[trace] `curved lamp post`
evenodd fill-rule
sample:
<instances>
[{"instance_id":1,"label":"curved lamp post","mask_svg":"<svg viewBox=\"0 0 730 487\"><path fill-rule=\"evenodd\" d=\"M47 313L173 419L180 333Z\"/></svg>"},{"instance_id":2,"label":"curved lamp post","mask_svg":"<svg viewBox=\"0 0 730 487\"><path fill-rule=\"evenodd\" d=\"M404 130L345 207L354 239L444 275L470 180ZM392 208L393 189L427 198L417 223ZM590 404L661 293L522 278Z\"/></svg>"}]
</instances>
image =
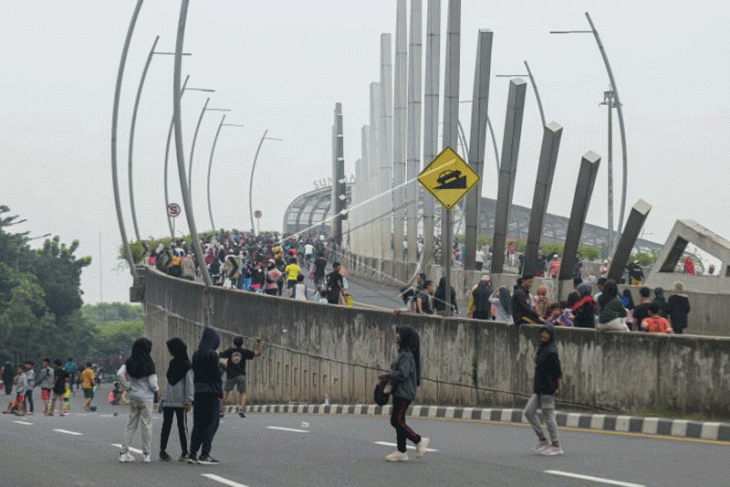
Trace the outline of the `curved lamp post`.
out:
<instances>
[{"instance_id":1,"label":"curved lamp post","mask_svg":"<svg viewBox=\"0 0 730 487\"><path fill-rule=\"evenodd\" d=\"M168 179L168 163L170 144L173 132L175 117L174 119L174 113L171 118L166 147L164 165L164 175L163 179L164 183L165 209L165 213L167 216L169 229L170 229L171 236L174 240L174 229L172 220L167 213L167 208L169 204ZM203 88L186 87L188 81L191 75L188 75L185 80L182 87L180 96L182 97L185 91L197 91L214 93L215 90Z\"/></svg>"},{"instance_id":2,"label":"curved lamp post","mask_svg":"<svg viewBox=\"0 0 730 487\"><path fill-rule=\"evenodd\" d=\"M112 120L111 147L111 164L113 184L113 191L118 222L123 245L132 276L136 278L137 274L134 262L127 238L121 207L117 171L117 130L120 94L123 75L128 51L131 39L138 16L143 0L138 0L132 16L126 37L121 56L114 96Z\"/></svg>"},{"instance_id":3,"label":"curved lamp post","mask_svg":"<svg viewBox=\"0 0 730 487\"><path fill-rule=\"evenodd\" d=\"M158 34L155 39L146 61L140 80L136 96L132 117L130 132L128 155L128 179L130 202L134 230L137 240L141 240L137 219L134 194L133 181L133 151L136 120L142 91L148 70L152 60L153 55L157 54L162 55L175 55L171 52L156 52L155 48L160 37ZM190 53L183 53L183 55L190 55Z\"/></svg>"},{"instance_id":4,"label":"curved lamp post","mask_svg":"<svg viewBox=\"0 0 730 487\"><path fill-rule=\"evenodd\" d=\"M267 137L268 130L267 128L264 132L256 151L251 171L249 191L249 208L251 223L251 227L252 231L255 231L253 210L252 201L252 197L253 181L256 164L259 153L264 140L269 140L282 141L282 139L273 138Z\"/></svg>"},{"instance_id":5,"label":"curved lamp post","mask_svg":"<svg viewBox=\"0 0 730 487\"><path fill-rule=\"evenodd\" d=\"M510 78L517 77L523 77L527 76L529 78L533 88L536 98L541 119L543 127L546 125L546 121L544 113L543 108L539 94L535 81L528 64L527 61L523 61L527 70L527 75L520 74L500 75L496 75L496 77Z\"/></svg>"},{"instance_id":6,"label":"curved lamp post","mask_svg":"<svg viewBox=\"0 0 730 487\"><path fill-rule=\"evenodd\" d=\"M213 232L216 229L213 218L211 202L211 193L210 189L211 177L211 172L214 153L218 137L222 127L225 126L244 127L244 125L238 124L228 124L224 123L227 114L223 114L219 125L212 145L208 168L207 179L207 198L209 214L211 225Z\"/></svg>"},{"instance_id":7,"label":"curved lamp post","mask_svg":"<svg viewBox=\"0 0 730 487\"><path fill-rule=\"evenodd\" d=\"M188 187L191 189L193 160L195 147L197 138L202 120L206 111L217 111L230 112L230 109L218 108L208 108L208 104L210 100L210 97L208 97L202 109L197 123L192 142L188 167Z\"/></svg>"},{"instance_id":8,"label":"curved lamp post","mask_svg":"<svg viewBox=\"0 0 730 487\"><path fill-rule=\"evenodd\" d=\"M189 186L186 180L181 118L181 87L182 51L187 13L189 0L182 0L179 18L176 44L173 86L173 102L174 126L178 172L185 210L193 247L206 287L212 287L212 281L206 265L195 223L190 195Z\"/></svg>"},{"instance_id":9,"label":"curved lamp post","mask_svg":"<svg viewBox=\"0 0 730 487\"><path fill-rule=\"evenodd\" d=\"M623 228L623 222L625 211L627 192L627 174L628 170L627 157L627 150L625 134L625 129L621 105L619 96L614 77L604 48L597 31L588 12L584 12L592 30L549 31L552 34L562 34L583 33L592 34L596 41L605 65L610 82L613 95L613 105L617 110L622 146L623 168L622 195L619 220L619 229ZM612 161L609 157L608 164L608 172L612 171ZM609 222L609 232L613 233L612 222ZM612 201L613 197L611 187L609 199ZM609 105L609 112L613 106ZM608 211L612 214L612 207Z\"/></svg>"}]
</instances>

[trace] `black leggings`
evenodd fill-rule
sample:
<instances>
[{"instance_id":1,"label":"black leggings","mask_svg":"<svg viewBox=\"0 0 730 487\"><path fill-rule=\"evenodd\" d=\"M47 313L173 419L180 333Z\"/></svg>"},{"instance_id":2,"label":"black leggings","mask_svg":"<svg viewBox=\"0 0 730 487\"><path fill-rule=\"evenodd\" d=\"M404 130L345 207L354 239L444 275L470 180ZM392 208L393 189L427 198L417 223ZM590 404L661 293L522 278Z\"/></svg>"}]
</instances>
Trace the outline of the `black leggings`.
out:
<instances>
[{"instance_id":1,"label":"black leggings","mask_svg":"<svg viewBox=\"0 0 730 487\"><path fill-rule=\"evenodd\" d=\"M188 453L187 413L186 415L184 408L172 407L163 407L163 422L161 431L160 450L162 451L166 450L173 420L173 415L177 416L177 424L181 447L183 455Z\"/></svg>"},{"instance_id":2,"label":"black leggings","mask_svg":"<svg viewBox=\"0 0 730 487\"><path fill-rule=\"evenodd\" d=\"M417 444L421 441L421 437L411 430L405 423L405 414L411 402L412 401L394 396L393 397L393 406L391 416L391 425L396 429L397 435L397 450L405 454L406 450L406 440L409 439L415 444Z\"/></svg>"}]
</instances>

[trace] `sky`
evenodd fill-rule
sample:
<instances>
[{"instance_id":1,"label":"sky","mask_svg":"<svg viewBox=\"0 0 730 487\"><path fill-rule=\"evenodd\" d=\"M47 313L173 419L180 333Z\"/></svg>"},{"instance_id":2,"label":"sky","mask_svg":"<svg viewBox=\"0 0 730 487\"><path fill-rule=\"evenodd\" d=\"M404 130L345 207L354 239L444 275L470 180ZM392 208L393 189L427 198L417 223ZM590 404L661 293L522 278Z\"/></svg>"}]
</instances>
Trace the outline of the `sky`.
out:
<instances>
[{"instance_id":1,"label":"sky","mask_svg":"<svg viewBox=\"0 0 730 487\"><path fill-rule=\"evenodd\" d=\"M472 98L477 35L480 28L494 31L491 74L524 74L523 60L529 61L547 117L564 127L548 212L569 216L581 155L591 149L604 157L587 219L591 224L607 225L607 109L599 104L610 84L596 43L590 34L550 35L549 30L589 30L585 12L591 14L611 63L624 111L629 166L627 211L641 197L653 206L642 237L664 243L676 219L691 219L730 239L730 89L730 3L725 0L663 5L648 1L462 1L460 100ZM208 95L211 108L229 108L225 121L245 127L223 127L216 145L212 169L212 206L216 227L248 229L248 185L254 153L264 131L282 141L266 140L261 149L254 182L254 206L262 211L261 228L281 231L285 209L297 195L315 188L314 182L331 174L331 132L335 102L343 105L346 174L354 174L354 163L360 156L360 130L369 120L369 84L379 80L380 34L395 33L396 1L281 0L276 2L192 0L188 11L183 68L191 87L215 89L215 94L187 91L181 101L186 163L196 123ZM127 301L131 277L118 255L121 239L115 211L111 171L111 127L114 89L125 35L135 6L135 0L5 0L0 13L0 202L27 221L13 228L34 237L51 232L64 242L81 241L76 255L94 258L81 277L84 302ZM133 153L135 202L141 237L169 235L164 209L163 166L166 138L172 111L173 56L154 55L147 75L137 118ZM174 51L180 3L172 0L148 0L143 4L131 44L121 92L118 140L120 189L127 236L134 241L127 180L130 123L139 80L155 36L160 35L157 51ZM528 90L518 164L514 203L530 207L541 141L541 125L534 95ZM193 159L192 197L198 231L210 229L205 186L212 143L223 112L207 111L203 117ZM491 77L489 111L501 147L509 79ZM615 116L614 151L615 216L618 220L622 157ZM482 195L496 197L496 165L488 150ZM171 170L171 201L181 202L179 177ZM460 104L460 120L469 134L470 104ZM444 46L447 0L442 0L442 57ZM177 229L187 234L187 223L181 217Z\"/></svg>"}]
</instances>

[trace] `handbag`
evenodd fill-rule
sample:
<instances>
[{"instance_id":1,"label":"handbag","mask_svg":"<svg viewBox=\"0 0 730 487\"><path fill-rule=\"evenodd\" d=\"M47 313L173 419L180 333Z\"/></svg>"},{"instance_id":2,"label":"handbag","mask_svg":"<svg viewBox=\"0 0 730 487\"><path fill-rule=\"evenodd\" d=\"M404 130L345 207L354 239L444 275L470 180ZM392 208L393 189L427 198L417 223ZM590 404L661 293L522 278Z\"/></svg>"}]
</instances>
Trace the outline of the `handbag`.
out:
<instances>
[{"instance_id":1,"label":"handbag","mask_svg":"<svg viewBox=\"0 0 730 487\"><path fill-rule=\"evenodd\" d=\"M375 388L374 393L374 401L377 405L381 407L385 405L389 402L390 394L392 390L392 386L389 382L387 378L383 380L379 381ZM388 392L385 391L387 387Z\"/></svg>"}]
</instances>

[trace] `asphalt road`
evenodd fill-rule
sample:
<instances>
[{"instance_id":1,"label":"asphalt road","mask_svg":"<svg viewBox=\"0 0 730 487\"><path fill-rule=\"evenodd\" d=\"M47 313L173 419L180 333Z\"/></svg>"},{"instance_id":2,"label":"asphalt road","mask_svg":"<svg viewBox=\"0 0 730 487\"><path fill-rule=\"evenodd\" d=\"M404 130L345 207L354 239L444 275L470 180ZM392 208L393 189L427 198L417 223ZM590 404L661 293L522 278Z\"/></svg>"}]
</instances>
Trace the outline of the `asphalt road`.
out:
<instances>
[{"instance_id":1,"label":"asphalt road","mask_svg":"<svg viewBox=\"0 0 730 487\"><path fill-rule=\"evenodd\" d=\"M0 415L0 432L4 453L4 467L0 472L0 486L17 487L48 485L81 487L104 486L250 486L367 486L422 485L549 486L562 487L616 485L628 487L641 486L727 486L730 481L729 444L577 431L561 428L564 457L542 457L531 452L535 437L528 427L512 424L471 422L456 420L407 419L414 431L431 438L430 453L417 461L413 449L408 463L387 463L383 457L394 449L395 435L386 417L262 414L248 414L246 418L226 415L215 439L212 455L223 463L216 466L189 465L173 461L165 464L157 459L161 415L154 414L153 463L141 464L139 431L133 442L137 463L118 464L118 453L127 415L126 406L111 406L100 396L96 402L100 409L96 413L80 414L80 394L73 399L73 411L66 417ZM175 459L180 453L174 428L168 451ZM3 396L0 404L5 407L9 396Z\"/></svg>"}]
</instances>

